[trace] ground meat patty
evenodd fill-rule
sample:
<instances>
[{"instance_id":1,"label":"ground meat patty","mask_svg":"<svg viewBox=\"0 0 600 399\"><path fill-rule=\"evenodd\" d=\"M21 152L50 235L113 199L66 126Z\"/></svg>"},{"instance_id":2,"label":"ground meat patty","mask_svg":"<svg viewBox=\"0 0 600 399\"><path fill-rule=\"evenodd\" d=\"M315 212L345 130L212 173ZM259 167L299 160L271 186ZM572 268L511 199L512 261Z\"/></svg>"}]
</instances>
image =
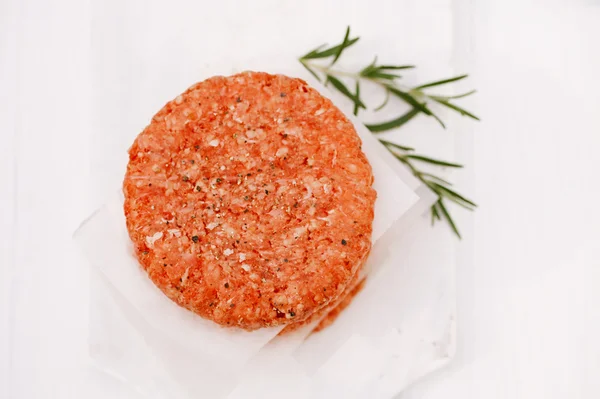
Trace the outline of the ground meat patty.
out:
<instances>
[{"instance_id":1,"label":"ground meat patty","mask_svg":"<svg viewBox=\"0 0 600 399\"><path fill-rule=\"evenodd\" d=\"M129 161L124 182L124 209L129 233L139 261L157 287L178 304L222 325L240 327L248 330L284 324L305 319L341 294L370 250L375 193L372 187L373 177L371 168L361 149L361 142L353 126L339 109L300 79L255 72L248 72L228 77L214 77L196 84L161 109L134 142L129 151Z\"/></svg>"}]
</instances>

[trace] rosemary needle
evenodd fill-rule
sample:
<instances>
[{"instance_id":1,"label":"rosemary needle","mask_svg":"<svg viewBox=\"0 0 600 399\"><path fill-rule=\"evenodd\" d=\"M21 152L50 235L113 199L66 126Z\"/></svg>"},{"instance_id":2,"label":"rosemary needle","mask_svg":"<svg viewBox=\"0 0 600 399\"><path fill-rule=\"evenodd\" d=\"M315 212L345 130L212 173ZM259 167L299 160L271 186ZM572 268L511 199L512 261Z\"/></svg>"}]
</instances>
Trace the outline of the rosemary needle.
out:
<instances>
[{"instance_id":1,"label":"rosemary needle","mask_svg":"<svg viewBox=\"0 0 600 399\"><path fill-rule=\"evenodd\" d=\"M467 79L468 75L463 75L422 84L414 87L406 87L398 82L403 77L398 73L415 68L413 65L378 65L376 56L372 62L357 72L348 72L333 68L344 52L344 51L359 41L359 37L351 37L350 27L347 27L342 43L329 47L322 45L299 58L300 63L318 80L333 88L354 103L354 114L357 115L361 109L367 109L366 103L361 97L360 82L365 80L375 84L385 91L385 101L373 110L378 111L388 106L390 97L396 97L410 106L410 110L394 119L378 123L365 125L373 134L399 128L421 114L434 118L445 129L445 124L429 107L433 102L474 120L480 120L474 114L457 105L452 101L474 94L474 90L459 95L445 96L427 93L429 89ZM419 163L445 168L462 168L463 166L455 163L437 159L414 153L414 149L379 138L380 142L401 162L408 167L415 177L430 188L437 195L438 200L431 208L432 225L437 221L445 220L457 237L461 237L458 229L447 208L446 201L454 203L471 211L477 207L475 203L457 192L448 181L433 174L424 172L419 167ZM328 65L317 64L313 61L321 59L332 59ZM354 93L342 80L354 80Z\"/></svg>"}]
</instances>

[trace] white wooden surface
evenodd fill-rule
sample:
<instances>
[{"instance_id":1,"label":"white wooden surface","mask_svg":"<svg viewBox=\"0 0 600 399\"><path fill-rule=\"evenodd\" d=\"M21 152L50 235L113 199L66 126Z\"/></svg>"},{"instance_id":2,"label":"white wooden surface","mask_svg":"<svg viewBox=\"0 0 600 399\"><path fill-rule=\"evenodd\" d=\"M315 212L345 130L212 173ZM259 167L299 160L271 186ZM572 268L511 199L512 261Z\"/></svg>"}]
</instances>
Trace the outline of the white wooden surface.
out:
<instances>
[{"instance_id":1,"label":"white wooden surface","mask_svg":"<svg viewBox=\"0 0 600 399\"><path fill-rule=\"evenodd\" d=\"M485 121L479 125L463 124L464 138L456 152L471 163L462 176L462 186L482 205L473 218L461 222L466 237L459 248L458 291L458 356L450 367L420 382L404 394L403 398L597 398L600 394L600 311L600 213L597 205L600 134L600 80L596 71L600 70L600 2L593 0L508 0L501 2L457 0L454 4L456 51L455 68L470 71L479 93L470 103ZM92 371L87 365L87 286L79 284L88 274L72 249L70 234L89 211L89 131L90 1L61 0L53 2L8 0L0 3L0 366L0 397L13 399L48 398L136 398L120 382ZM417 0L386 2L387 12L397 14L398 24L410 17ZM351 2L331 1L328 6L314 9L320 23L341 8L352 10ZM277 7L257 7L256 12L279 13ZM369 37L369 25L356 26L363 36ZM419 36L404 38L418 44ZM358 14L350 22L362 20Z\"/></svg>"}]
</instances>

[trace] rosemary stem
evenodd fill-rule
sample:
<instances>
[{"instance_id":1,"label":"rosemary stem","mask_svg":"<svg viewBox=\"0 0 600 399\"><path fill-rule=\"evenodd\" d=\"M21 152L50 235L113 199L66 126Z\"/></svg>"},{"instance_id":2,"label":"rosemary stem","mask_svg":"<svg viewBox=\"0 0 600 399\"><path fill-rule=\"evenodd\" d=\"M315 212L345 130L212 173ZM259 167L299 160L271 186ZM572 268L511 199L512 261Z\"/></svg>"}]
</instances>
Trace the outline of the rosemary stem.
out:
<instances>
[{"instance_id":1,"label":"rosemary stem","mask_svg":"<svg viewBox=\"0 0 600 399\"><path fill-rule=\"evenodd\" d=\"M310 67L318 70L324 73L338 76L342 76L351 78L356 79L360 79L364 78L355 73L347 72L335 69L320 65L314 64L309 62L303 61L304 64Z\"/></svg>"},{"instance_id":2,"label":"rosemary stem","mask_svg":"<svg viewBox=\"0 0 600 399\"><path fill-rule=\"evenodd\" d=\"M389 83L383 82L378 79L374 78L366 77L356 73L348 72L335 69L325 66L312 63L305 60L299 60L306 66L318 70L323 73L337 76L341 76L351 78L357 80L361 80L368 81L375 84L387 89L389 87ZM421 96L427 97L426 94L419 90L414 89L395 83L393 87L406 91L411 94Z\"/></svg>"}]
</instances>

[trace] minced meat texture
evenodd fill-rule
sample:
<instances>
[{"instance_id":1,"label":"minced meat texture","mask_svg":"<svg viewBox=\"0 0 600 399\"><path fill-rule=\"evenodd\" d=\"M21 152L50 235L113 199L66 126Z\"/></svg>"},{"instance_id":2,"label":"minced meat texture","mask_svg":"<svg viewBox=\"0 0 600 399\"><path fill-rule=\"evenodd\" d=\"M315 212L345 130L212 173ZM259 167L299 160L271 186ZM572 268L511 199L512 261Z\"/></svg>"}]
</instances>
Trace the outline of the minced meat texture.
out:
<instances>
[{"instance_id":1,"label":"minced meat texture","mask_svg":"<svg viewBox=\"0 0 600 399\"><path fill-rule=\"evenodd\" d=\"M303 320L335 299L343 292L370 250L375 192L372 188L373 175L354 127L339 109L300 79L255 72L247 72L228 77L214 77L196 84L161 109L131 146L124 187L127 227L139 261L157 287L178 304L222 325L239 327L249 330Z\"/></svg>"}]
</instances>

